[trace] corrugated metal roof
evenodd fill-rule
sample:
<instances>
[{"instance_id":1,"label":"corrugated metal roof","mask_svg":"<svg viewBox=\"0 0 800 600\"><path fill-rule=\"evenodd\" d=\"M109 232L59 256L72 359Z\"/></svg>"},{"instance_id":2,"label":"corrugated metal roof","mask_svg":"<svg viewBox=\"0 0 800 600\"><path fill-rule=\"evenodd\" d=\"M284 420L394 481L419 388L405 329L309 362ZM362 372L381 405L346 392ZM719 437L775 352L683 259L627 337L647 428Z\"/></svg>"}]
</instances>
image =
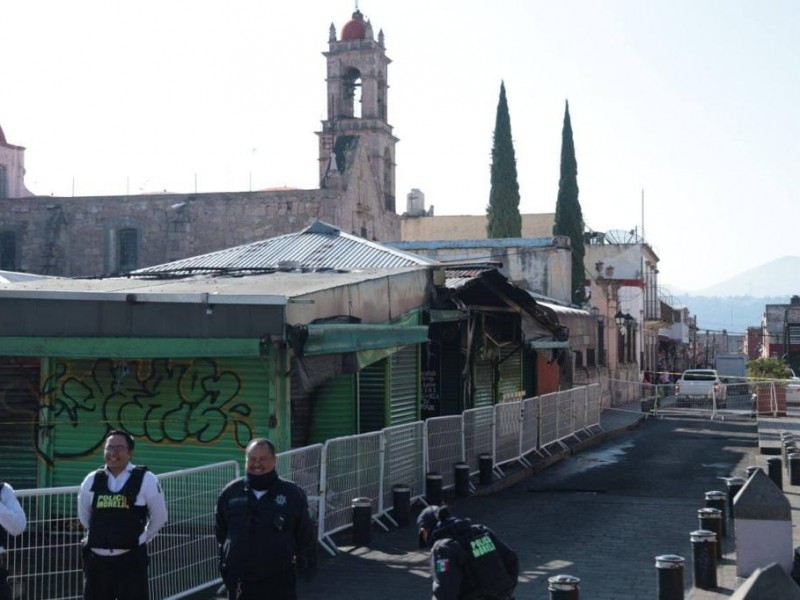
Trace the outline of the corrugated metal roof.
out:
<instances>
[{"instance_id":1,"label":"corrugated metal roof","mask_svg":"<svg viewBox=\"0 0 800 600\"><path fill-rule=\"evenodd\" d=\"M337 228L321 221L317 221L302 231L198 256L136 270L133 275L166 275L177 276L200 273L213 273L239 271L280 270L346 270L372 268L391 268L439 264L431 259L411 254L343 232Z\"/></svg>"},{"instance_id":2,"label":"corrugated metal roof","mask_svg":"<svg viewBox=\"0 0 800 600\"><path fill-rule=\"evenodd\" d=\"M491 268L486 268L477 267L473 268L445 268L446 279L445 286L449 289L459 289L474 281L489 270L494 270Z\"/></svg>"},{"instance_id":3,"label":"corrugated metal roof","mask_svg":"<svg viewBox=\"0 0 800 600\"><path fill-rule=\"evenodd\" d=\"M35 274L0 270L0 284L29 281L47 278L49 276Z\"/></svg>"}]
</instances>

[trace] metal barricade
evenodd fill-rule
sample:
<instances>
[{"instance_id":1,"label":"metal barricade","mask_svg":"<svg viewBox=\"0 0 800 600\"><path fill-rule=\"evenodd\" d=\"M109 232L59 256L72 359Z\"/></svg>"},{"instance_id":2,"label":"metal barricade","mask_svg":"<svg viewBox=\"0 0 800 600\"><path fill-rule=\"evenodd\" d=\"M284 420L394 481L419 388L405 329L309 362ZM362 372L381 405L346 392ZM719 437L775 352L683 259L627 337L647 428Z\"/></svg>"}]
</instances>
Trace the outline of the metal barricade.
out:
<instances>
[{"instance_id":1,"label":"metal barricade","mask_svg":"<svg viewBox=\"0 0 800 600\"><path fill-rule=\"evenodd\" d=\"M494 464L498 466L520 459L520 438L522 422L521 407L521 401L515 401L498 404L494 406L495 439L494 448Z\"/></svg>"},{"instance_id":2,"label":"metal barricade","mask_svg":"<svg viewBox=\"0 0 800 600\"><path fill-rule=\"evenodd\" d=\"M402 484L410 487L410 500L413 501L423 496L425 492L424 425L422 421L390 427L382 430L384 440L383 475L383 491L382 502L378 512L385 514L393 508L393 486Z\"/></svg>"},{"instance_id":3,"label":"metal barricade","mask_svg":"<svg viewBox=\"0 0 800 600\"><path fill-rule=\"evenodd\" d=\"M427 468L425 473L439 473L442 477L443 489L454 487L454 464L465 460L462 415L453 416L434 417L425 421L425 431Z\"/></svg>"},{"instance_id":4,"label":"metal barricade","mask_svg":"<svg viewBox=\"0 0 800 600\"><path fill-rule=\"evenodd\" d=\"M308 499L312 519L316 522L318 518L320 499L320 479L323 444L315 444L308 446L289 450L277 454L277 464L276 469L281 477L294 483L303 489Z\"/></svg>"},{"instance_id":5,"label":"metal barricade","mask_svg":"<svg viewBox=\"0 0 800 600\"><path fill-rule=\"evenodd\" d=\"M558 407L559 395L556 391L539 397L539 409L540 417L539 422L540 426L539 443L539 448L544 448L558 441Z\"/></svg>"},{"instance_id":6,"label":"metal barricade","mask_svg":"<svg viewBox=\"0 0 800 600\"><path fill-rule=\"evenodd\" d=\"M489 406L463 411L463 430L464 434L465 462L470 466L470 476L479 473L479 455L484 454L492 454L494 447L494 407Z\"/></svg>"},{"instance_id":7,"label":"metal barricade","mask_svg":"<svg viewBox=\"0 0 800 600\"><path fill-rule=\"evenodd\" d=\"M595 383L586 387L586 427L589 429L600 427L601 405L601 388L599 384Z\"/></svg>"},{"instance_id":8,"label":"metal barricade","mask_svg":"<svg viewBox=\"0 0 800 600\"><path fill-rule=\"evenodd\" d=\"M574 406L574 429L575 433L587 431L587 388L583 386L571 390Z\"/></svg>"},{"instance_id":9,"label":"metal barricade","mask_svg":"<svg viewBox=\"0 0 800 600\"><path fill-rule=\"evenodd\" d=\"M540 413L540 397L534 397L522 400L522 426L520 447L521 455L524 456L539 449Z\"/></svg>"},{"instance_id":10,"label":"metal barricade","mask_svg":"<svg viewBox=\"0 0 800 600\"><path fill-rule=\"evenodd\" d=\"M563 444L563 440L573 435L575 431L574 422L574 403L572 390L565 390L558 393L556 404L556 430L557 440Z\"/></svg>"}]
</instances>

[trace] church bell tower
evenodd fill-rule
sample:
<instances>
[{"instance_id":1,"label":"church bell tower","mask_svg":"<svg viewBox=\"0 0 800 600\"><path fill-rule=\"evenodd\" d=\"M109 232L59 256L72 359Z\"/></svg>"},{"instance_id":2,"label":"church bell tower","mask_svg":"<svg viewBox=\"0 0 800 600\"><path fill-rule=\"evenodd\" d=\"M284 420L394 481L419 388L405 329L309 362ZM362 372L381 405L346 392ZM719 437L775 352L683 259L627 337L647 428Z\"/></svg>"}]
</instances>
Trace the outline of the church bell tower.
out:
<instances>
[{"instance_id":1,"label":"church bell tower","mask_svg":"<svg viewBox=\"0 0 800 600\"><path fill-rule=\"evenodd\" d=\"M370 23L357 8L351 19L342 29L338 40L334 24L330 26L328 51L323 53L327 61L327 119L322 122L322 131L318 132L319 140L319 162L321 187L326 187L345 169L344 156L349 145L357 138L359 144L365 145L373 171L378 179L378 184L383 193L384 209L395 212L395 146L397 141L387 120L387 70L391 61L385 54L384 37L381 29L376 40Z\"/></svg>"}]
</instances>

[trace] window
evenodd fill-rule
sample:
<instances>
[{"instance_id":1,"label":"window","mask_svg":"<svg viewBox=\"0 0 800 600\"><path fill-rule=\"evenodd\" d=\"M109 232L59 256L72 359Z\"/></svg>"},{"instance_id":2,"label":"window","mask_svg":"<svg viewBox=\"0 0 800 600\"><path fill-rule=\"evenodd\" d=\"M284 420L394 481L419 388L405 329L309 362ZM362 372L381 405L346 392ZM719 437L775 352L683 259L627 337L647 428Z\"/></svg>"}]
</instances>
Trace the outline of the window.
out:
<instances>
[{"instance_id":1,"label":"window","mask_svg":"<svg viewBox=\"0 0 800 600\"><path fill-rule=\"evenodd\" d=\"M16 236L13 231L2 231L0 234L0 270L5 270L12 271L17 269L17 249Z\"/></svg>"},{"instance_id":2,"label":"window","mask_svg":"<svg viewBox=\"0 0 800 600\"><path fill-rule=\"evenodd\" d=\"M117 272L128 272L136 269L138 265L138 233L136 229L130 228L125 228L117 231Z\"/></svg>"},{"instance_id":3,"label":"window","mask_svg":"<svg viewBox=\"0 0 800 600\"><path fill-rule=\"evenodd\" d=\"M0 165L0 198L7 198L8 196L7 174L6 165Z\"/></svg>"}]
</instances>

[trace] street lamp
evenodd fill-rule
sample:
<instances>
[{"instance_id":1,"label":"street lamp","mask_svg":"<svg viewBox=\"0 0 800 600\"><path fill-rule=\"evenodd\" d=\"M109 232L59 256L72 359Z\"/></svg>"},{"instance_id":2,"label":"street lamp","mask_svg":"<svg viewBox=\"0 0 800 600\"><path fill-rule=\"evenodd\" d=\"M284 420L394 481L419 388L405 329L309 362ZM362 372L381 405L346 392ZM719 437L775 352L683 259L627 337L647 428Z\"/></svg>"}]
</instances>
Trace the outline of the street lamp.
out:
<instances>
[{"instance_id":1,"label":"street lamp","mask_svg":"<svg viewBox=\"0 0 800 600\"><path fill-rule=\"evenodd\" d=\"M626 323L626 315L622 313L622 312L618 310L614 318L617 326L620 332L624 332L625 327Z\"/></svg>"}]
</instances>

